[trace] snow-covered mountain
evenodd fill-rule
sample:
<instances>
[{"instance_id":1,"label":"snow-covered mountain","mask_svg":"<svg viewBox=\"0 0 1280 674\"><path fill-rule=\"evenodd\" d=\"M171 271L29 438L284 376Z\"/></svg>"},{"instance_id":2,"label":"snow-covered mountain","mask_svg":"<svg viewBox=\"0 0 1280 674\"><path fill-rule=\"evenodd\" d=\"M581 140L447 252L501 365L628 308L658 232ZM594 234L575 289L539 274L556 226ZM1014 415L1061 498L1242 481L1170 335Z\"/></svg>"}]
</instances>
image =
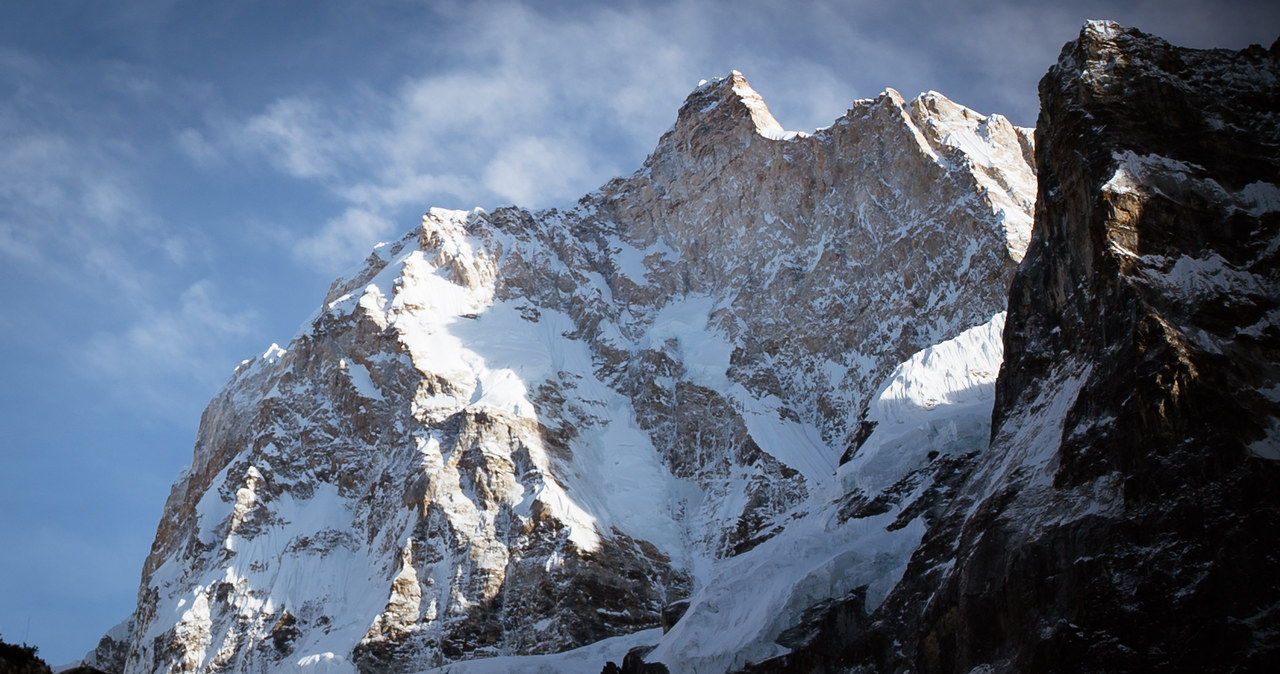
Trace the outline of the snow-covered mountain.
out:
<instances>
[{"instance_id":1,"label":"snow-covered mountain","mask_svg":"<svg viewBox=\"0 0 1280 674\"><path fill-rule=\"evenodd\" d=\"M1058 596L1119 567L1138 579L1145 534L1231 550L1230 530L1256 537L1276 528L1277 351L1275 50L1193 53L1108 23L1090 23L1043 83L1039 142L998 115L982 116L932 92L908 101L890 89L812 134L783 131L739 73L697 87L640 172L611 182L567 210L429 211L416 231L374 250L361 268L334 282L322 305L290 343L244 363L204 413L191 466L174 485L143 573L137 610L89 660L114 671L594 671L611 662L662 662L674 672L837 670L845 666L946 671L1035 665L1094 628L1076 599ZM1261 502L1254 519L1207 538L1175 528L1156 506L1209 468L1190 453L1168 477L1150 458L1213 437L1212 491L1230 494L1230 480L1248 480ZM1235 141L1185 141L1210 155L1161 150L1169 134L1133 110L1141 101L1209 90L1208 78L1228 76L1249 92L1264 136L1228 115L1237 102L1187 99L1205 128ZM1235 415L1225 436L1184 391ZM1219 219L1208 235L1180 209L1188 199ZM1102 561L1118 535L1127 565ZM1116 533L1132 517L1150 517L1152 528ZM1252 569L1276 566L1241 548ZM1249 164L1231 153L1260 146ZM1170 217L1185 233L1163 238Z\"/></svg>"}]
</instances>

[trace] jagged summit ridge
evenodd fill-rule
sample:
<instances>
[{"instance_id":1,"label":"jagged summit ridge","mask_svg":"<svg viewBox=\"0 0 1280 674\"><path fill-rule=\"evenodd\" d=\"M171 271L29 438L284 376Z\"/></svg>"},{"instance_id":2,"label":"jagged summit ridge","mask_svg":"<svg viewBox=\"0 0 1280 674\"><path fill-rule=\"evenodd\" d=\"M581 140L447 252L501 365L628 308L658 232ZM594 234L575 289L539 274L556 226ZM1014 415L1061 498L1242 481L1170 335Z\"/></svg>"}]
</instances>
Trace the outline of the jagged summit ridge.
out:
<instances>
[{"instance_id":1,"label":"jagged summit ridge","mask_svg":"<svg viewBox=\"0 0 1280 674\"><path fill-rule=\"evenodd\" d=\"M860 522L834 516L829 496L841 456L858 444L859 420L892 370L915 352L990 322L1004 307L1004 292L1027 234L1034 188L1029 133L931 94L909 102L888 91L811 135L779 133L759 97L737 73L695 90L640 172L611 182L564 212L430 210L417 230L374 250L363 269L334 283L315 317L290 343L240 367L203 416L191 467L175 484L145 567L126 668L129 672L293 669L322 666L367 672L418 669L486 657L554 652L658 626L667 603L697 595L689 614L704 621L728 567L758 563L749 554L803 519L802 530L858 536ZM906 518L881 562L803 555L789 571L799 581L831 573L887 590L923 531L902 500L880 519ZM751 649L700 655L725 667L777 653L770 640L813 596L798 593L782 603Z\"/></svg>"},{"instance_id":2,"label":"jagged summit ridge","mask_svg":"<svg viewBox=\"0 0 1280 674\"><path fill-rule=\"evenodd\" d=\"M704 80L687 98L678 115L676 124L704 123L713 127L718 119L742 120L744 111L755 132L764 137L775 140L785 140L798 136L798 132L787 132L770 112L763 98L750 85L742 73L734 69L728 76L710 81Z\"/></svg>"}]
</instances>

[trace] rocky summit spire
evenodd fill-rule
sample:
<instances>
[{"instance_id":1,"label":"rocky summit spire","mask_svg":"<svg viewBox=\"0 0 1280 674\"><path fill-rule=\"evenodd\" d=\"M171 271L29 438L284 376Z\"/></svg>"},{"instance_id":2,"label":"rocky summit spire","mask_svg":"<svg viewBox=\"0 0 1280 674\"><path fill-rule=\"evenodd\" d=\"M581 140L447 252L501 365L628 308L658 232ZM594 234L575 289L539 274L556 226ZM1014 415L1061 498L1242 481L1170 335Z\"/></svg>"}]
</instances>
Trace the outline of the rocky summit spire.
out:
<instances>
[{"instance_id":1,"label":"rocky summit spire","mask_svg":"<svg viewBox=\"0 0 1280 674\"><path fill-rule=\"evenodd\" d=\"M744 119L749 120L753 129L762 136L775 140L784 139L796 134L786 132L769 111L762 97L751 87L741 72L734 70L728 76L700 84L687 98L678 115L676 127L697 123L702 128L713 128L719 125L732 126L731 120L738 122Z\"/></svg>"},{"instance_id":2,"label":"rocky summit spire","mask_svg":"<svg viewBox=\"0 0 1280 674\"><path fill-rule=\"evenodd\" d=\"M785 131L769 111L763 99L748 83L743 75L735 70L725 77L703 82L688 96L678 112L675 124L660 140L653 154L645 164L661 172L676 175L689 171L713 171L718 161L736 154L738 149L764 139L781 140L796 137L798 133Z\"/></svg>"}]
</instances>

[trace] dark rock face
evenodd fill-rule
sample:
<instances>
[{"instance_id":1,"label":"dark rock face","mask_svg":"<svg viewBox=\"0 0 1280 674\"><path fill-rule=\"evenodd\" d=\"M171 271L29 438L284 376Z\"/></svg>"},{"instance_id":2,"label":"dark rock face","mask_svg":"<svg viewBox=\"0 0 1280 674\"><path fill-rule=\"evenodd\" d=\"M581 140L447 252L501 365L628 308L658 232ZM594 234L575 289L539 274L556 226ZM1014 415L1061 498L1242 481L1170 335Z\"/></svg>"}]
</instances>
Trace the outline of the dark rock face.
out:
<instances>
[{"instance_id":1,"label":"dark rock face","mask_svg":"<svg viewBox=\"0 0 1280 674\"><path fill-rule=\"evenodd\" d=\"M1098 21L1088 25L1041 82L1042 111L1037 133L1039 192L1033 241L1012 285L1005 339L1005 362L997 385L992 448L967 491L977 503L960 536L954 565L929 604L913 659L923 671L964 671L979 665L1026 671L1254 671L1280 658L1280 555L1280 467L1275 426L1280 410L1280 190L1280 50L1204 51L1181 49L1137 31Z\"/></svg>"},{"instance_id":2,"label":"dark rock face","mask_svg":"<svg viewBox=\"0 0 1280 674\"><path fill-rule=\"evenodd\" d=\"M1032 243L1013 281L1005 334L1005 361L997 385L991 449L963 468L966 483L924 515L930 529L893 595L868 616L858 595L817 607L792 632L791 654L752 667L750 671L1128 671L1280 671L1280 278L1280 44L1236 52L1187 50L1113 23L1090 22L1040 84L1042 110L1035 137L1039 191Z\"/></svg>"}]
</instances>

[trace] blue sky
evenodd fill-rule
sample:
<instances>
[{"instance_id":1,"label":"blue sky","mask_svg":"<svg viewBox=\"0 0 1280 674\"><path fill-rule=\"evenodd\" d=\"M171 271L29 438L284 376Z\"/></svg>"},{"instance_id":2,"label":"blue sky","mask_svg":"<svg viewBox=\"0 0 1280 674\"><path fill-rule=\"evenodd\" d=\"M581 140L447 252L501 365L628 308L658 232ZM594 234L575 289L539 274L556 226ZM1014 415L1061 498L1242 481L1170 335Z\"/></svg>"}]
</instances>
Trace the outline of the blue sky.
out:
<instances>
[{"instance_id":1,"label":"blue sky","mask_svg":"<svg viewBox=\"0 0 1280 674\"><path fill-rule=\"evenodd\" d=\"M1035 124L1037 81L1086 17L1112 18L1190 47L1268 45L1280 34L1280 10L1266 2L863 2L519 2L147 0L124 2L0 0L0 352L5 355L0 400L0 630L6 641L27 641L55 665L79 657L133 608L140 571L170 485L189 458L202 409L240 361L288 341L337 275L363 258L373 244L411 230L428 207L568 204L612 177L636 170L698 80L742 70L786 128L806 131L829 124L854 101L892 87L909 96L931 88L983 113L1001 112L1020 125Z\"/></svg>"}]
</instances>

